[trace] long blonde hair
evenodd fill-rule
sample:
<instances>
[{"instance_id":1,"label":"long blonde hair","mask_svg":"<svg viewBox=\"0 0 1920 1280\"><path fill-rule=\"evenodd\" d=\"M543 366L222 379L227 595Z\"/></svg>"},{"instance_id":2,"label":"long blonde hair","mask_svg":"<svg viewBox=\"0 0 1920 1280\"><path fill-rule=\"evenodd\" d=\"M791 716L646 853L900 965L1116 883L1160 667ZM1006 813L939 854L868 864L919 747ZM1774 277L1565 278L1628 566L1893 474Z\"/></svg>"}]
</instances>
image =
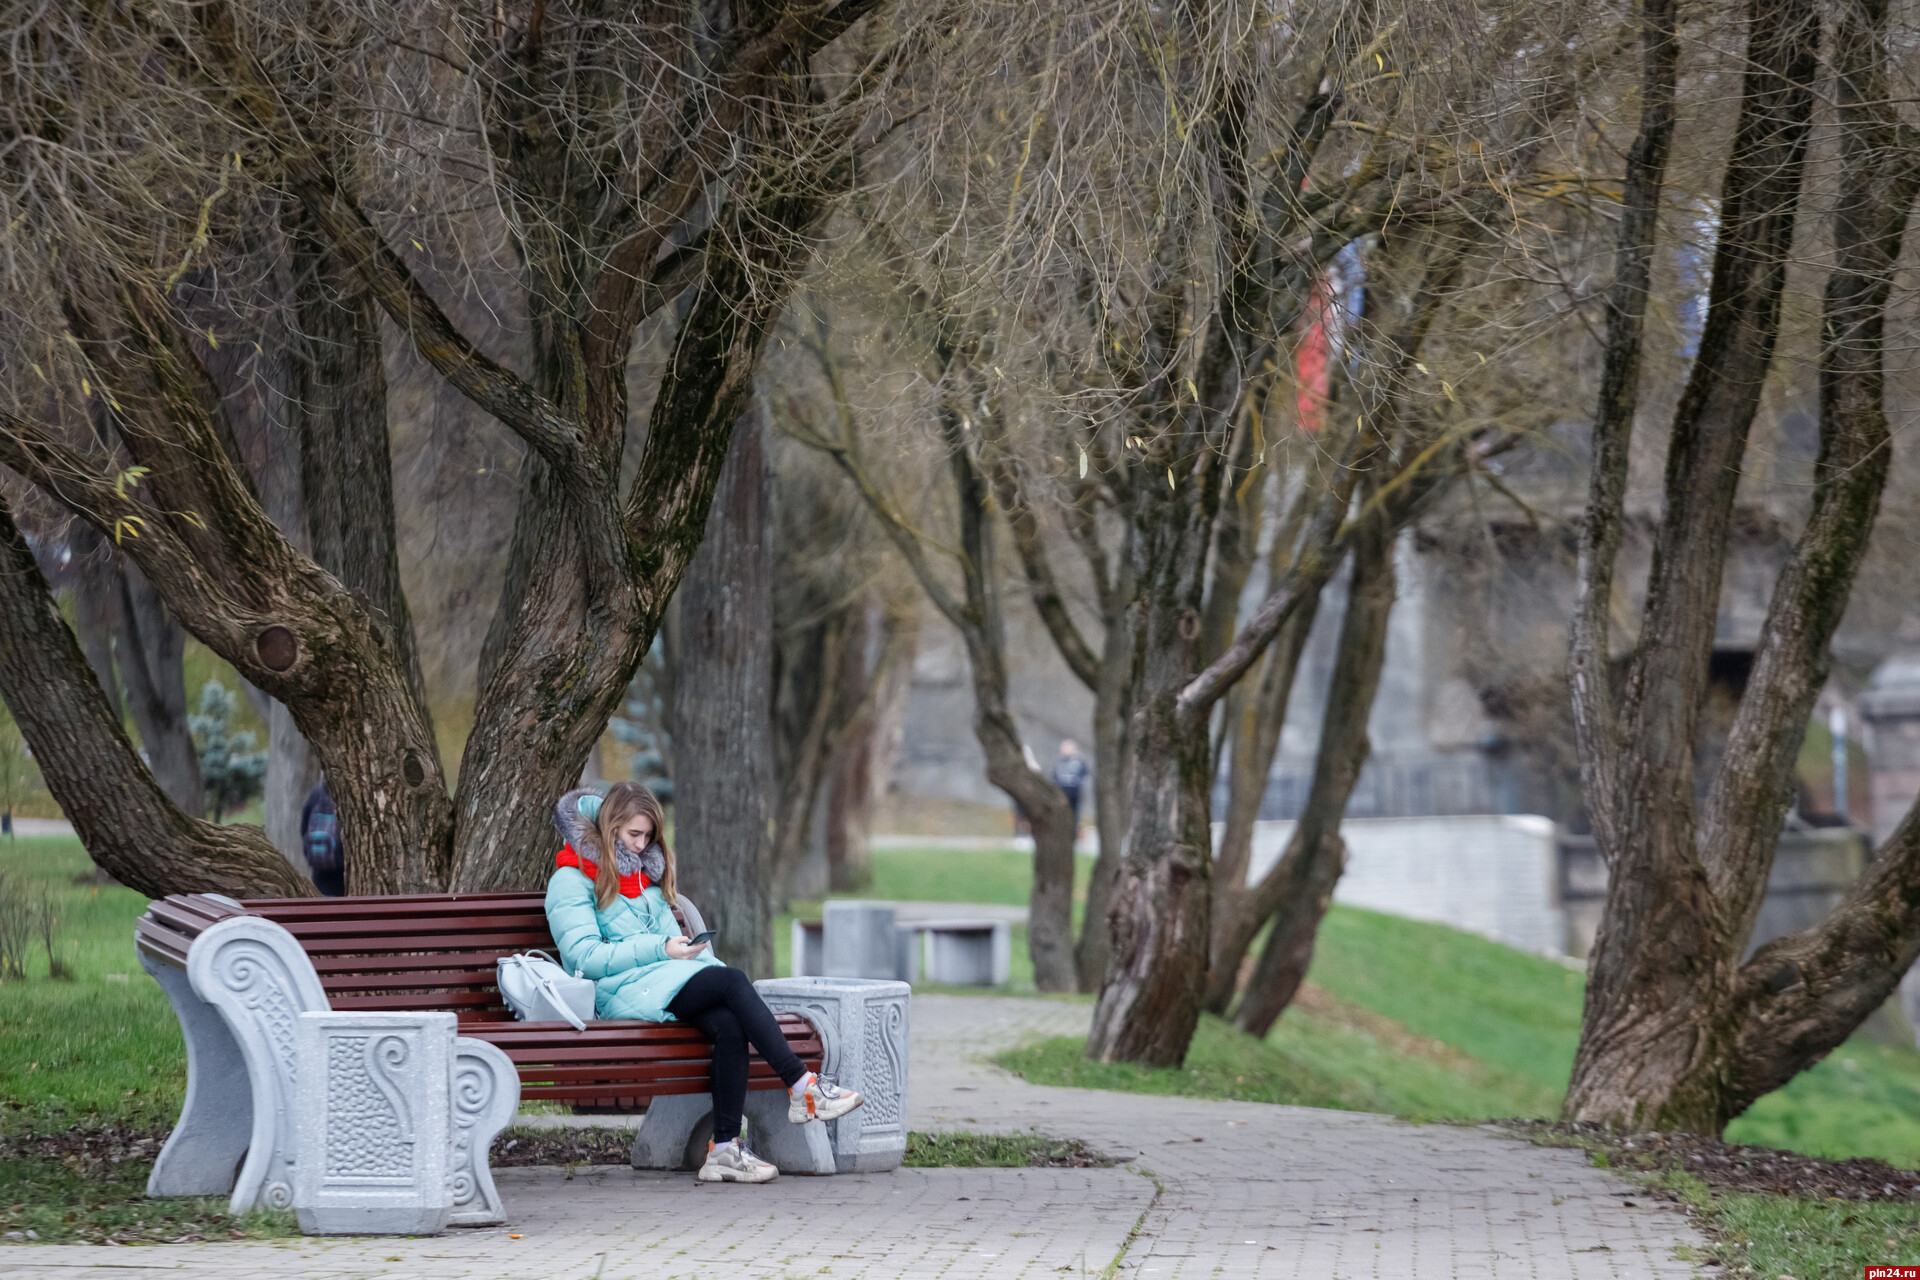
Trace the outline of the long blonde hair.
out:
<instances>
[{"instance_id":1,"label":"long blonde hair","mask_svg":"<svg viewBox=\"0 0 1920 1280\"><path fill-rule=\"evenodd\" d=\"M654 841L663 850L665 869L660 884L669 906L677 908L675 857L665 838L663 809L660 802L648 788L636 782L620 782L611 787L600 807L597 824L602 854L597 864L595 882L596 905L602 911L612 904L619 891L619 874L617 866L618 832L632 816L642 816L652 820Z\"/></svg>"}]
</instances>

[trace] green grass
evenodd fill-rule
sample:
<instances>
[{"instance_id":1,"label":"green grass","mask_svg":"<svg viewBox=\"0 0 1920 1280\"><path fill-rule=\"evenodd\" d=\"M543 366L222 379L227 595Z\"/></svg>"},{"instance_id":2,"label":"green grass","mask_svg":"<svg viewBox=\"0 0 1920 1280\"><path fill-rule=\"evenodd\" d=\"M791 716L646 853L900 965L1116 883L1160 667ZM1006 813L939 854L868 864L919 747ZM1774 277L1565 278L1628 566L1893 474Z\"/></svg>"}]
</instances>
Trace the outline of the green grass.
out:
<instances>
[{"instance_id":1,"label":"green grass","mask_svg":"<svg viewBox=\"0 0 1920 1280\"><path fill-rule=\"evenodd\" d=\"M1724 1266L1730 1276L1788 1277L1792 1280L1851 1280L1870 1265L1920 1264L1920 1207L1907 1203L1865 1203L1713 1189L1697 1175L1641 1150L1625 1150L1615 1140L1557 1134L1532 1140L1585 1149L1594 1167L1610 1169L1683 1201L1714 1239L1711 1247L1683 1260Z\"/></svg>"},{"instance_id":2,"label":"green grass","mask_svg":"<svg viewBox=\"0 0 1920 1280\"><path fill-rule=\"evenodd\" d=\"M1728 1127L1727 1141L1776 1147L1834 1158L1871 1156L1902 1167L1920 1167L1920 1056L1911 1045L1880 1042L1858 1033L1827 1058L1754 1106Z\"/></svg>"},{"instance_id":3,"label":"green grass","mask_svg":"<svg viewBox=\"0 0 1920 1280\"><path fill-rule=\"evenodd\" d=\"M147 1199L144 1188L151 1161L128 1162L109 1171L84 1173L54 1160L0 1160L0 1232L6 1243L154 1243L190 1240L272 1237L298 1235L291 1211L261 1211L236 1217L228 1213L226 1196Z\"/></svg>"},{"instance_id":4,"label":"green grass","mask_svg":"<svg viewBox=\"0 0 1920 1280\"><path fill-rule=\"evenodd\" d=\"M1554 1095L1528 1079L1430 1048L1426 1055L1408 1054L1396 1040L1331 1013L1289 1014L1265 1043L1208 1014L1203 1016L1182 1068L1151 1068L1122 1063L1103 1064L1087 1060L1077 1037L1057 1037L997 1055L996 1063L1035 1083L1168 1095L1229 1099L1387 1113L1420 1120L1493 1118L1550 1105Z\"/></svg>"},{"instance_id":5,"label":"green grass","mask_svg":"<svg viewBox=\"0 0 1920 1280\"><path fill-rule=\"evenodd\" d=\"M1052 1138L1037 1134L993 1135L964 1132L909 1132L904 1162L905 1167L1029 1167L1061 1164L1076 1167L1112 1162L1095 1159L1079 1141Z\"/></svg>"},{"instance_id":6,"label":"green grass","mask_svg":"<svg viewBox=\"0 0 1920 1280\"><path fill-rule=\"evenodd\" d=\"M51 980L45 955L33 950L26 955L27 978L0 984L0 1132L53 1132L77 1123L109 1122L136 1127L167 1126L177 1117L184 1090L184 1048L178 1025L162 992L138 964L132 940L134 922L148 905L144 896L120 886L75 886L74 878L93 869L77 840L53 838L0 840L0 868L10 881L23 880L32 896L50 893L58 922L57 950L73 970L71 980Z\"/></svg>"},{"instance_id":7,"label":"green grass","mask_svg":"<svg viewBox=\"0 0 1920 1280\"><path fill-rule=\"evenodd\" d=\"M1716 1252L1733 1275L1792 1276L1799 1280L1854 1280L1871 1264L1920 1264L1920 1214L1912 1205L1827 1202L1768 1195L1713 1193L1686 1174L1666 1178L1710 1218L1722 1237Z\"/></svg>"},{"instance_id":8,"label":"green grass","mask_svg":"<svg viewBox=\"0 0 1920 1280\"><path fill-rule=\"evenodd\" d=\"M1331 908L1319 934L1310 979L1336 996L1384 1015L1415 1033L1442 1042L1494 1068L1530 1079L1558 1095L1569 1077L1578 1040L1585 975L1552 960L1527 954L1455 929L1339 906Z\"/></svg>"},{"instance_id":9,"label":"green grass","mask_svg":"<svg viewBox=\"0 0 1920 1280\"><path fill-rule=\"evenodd\" d=\"M1073 1039L1060 1039L1002 1056L1001 1063L1037 1082L1362 1109L1421 1119L1556 1115L1577 1045L1584 979L1580 971L1448 928L1335 905L1323 926L1309 979L1334 999L1297 1005L1283 1016L1266 1043L1256 1043L1214 1020L1204 1020L1183 1069L1162 1072L1084 1062ZM1771 1146L1833 1158L1872 1156L1902 1167L1920 1167L1920 1051L1862 1033L1736 1120L1725 1134L1728 1141Z\"/></svg>"}]
</instances>

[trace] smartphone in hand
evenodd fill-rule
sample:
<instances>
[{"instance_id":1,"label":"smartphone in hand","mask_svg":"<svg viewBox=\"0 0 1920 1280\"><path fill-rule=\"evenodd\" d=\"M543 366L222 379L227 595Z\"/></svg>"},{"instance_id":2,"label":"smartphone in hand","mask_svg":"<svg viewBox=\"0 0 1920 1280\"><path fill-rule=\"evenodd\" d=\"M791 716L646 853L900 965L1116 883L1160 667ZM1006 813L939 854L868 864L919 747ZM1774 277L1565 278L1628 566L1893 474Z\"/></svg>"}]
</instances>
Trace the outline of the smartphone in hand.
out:
<instances>
[{"instance_id":1,"label":"smartphone in hand","mask_svg":"<svg viewBox=\"0 0 1920 1280\"><path fill-rule=\"evenodd\" d=\"M709 930L700 933L696 936L689 939L689 943L696 946L710 943L711 939L715 936L715 931Z\"/></svg>"}]
</instances>

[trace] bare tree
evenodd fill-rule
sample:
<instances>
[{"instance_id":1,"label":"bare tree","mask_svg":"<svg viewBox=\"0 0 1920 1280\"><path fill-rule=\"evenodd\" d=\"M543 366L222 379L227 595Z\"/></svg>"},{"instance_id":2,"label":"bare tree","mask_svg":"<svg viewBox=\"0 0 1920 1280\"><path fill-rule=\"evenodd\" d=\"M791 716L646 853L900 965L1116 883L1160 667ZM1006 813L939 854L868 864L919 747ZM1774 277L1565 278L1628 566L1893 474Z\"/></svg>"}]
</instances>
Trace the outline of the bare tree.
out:
<instances>
[{"instance_id":1,"label":"bare tree","mask_svg":"<svg viewBox=\"0 0 1920 1280\"><path fill-rule=\"evenodd\" d=\"M5 198L21 297L37 304L17 325L20 352L46 335L72 339L34 383L20 382L0 430L0 459L117 541L184 626L287 708L320 757L350 832L348 879L357 892L524 885L539 875L550 843L545 807L576 778L699 540L721 463L766 332L813 253L813 237L846 184L872 108L942 21L934 12L894 29L871 22L861 47L822 53L881 6L874 0L832 5L666 7L618 15L594 5L484 11L429 5L401 10L224 4L103 16L78 11L35 32L64 56L17 67L9 89L13 157ZM446 382L516 433L532 455L497 633L456 796L448 793L389 556L391 516L353 487L382 454L361 431L378 423L370 306L377 305ZM236 224L272 208L296 209L297 289L311 299L313 433L316 496L331 478L348 498L337 575L319 538L309 558L264 516L202 356L219 334L187 326L172 262L235 256ZM435 292L459 284L461 255L497 250L449 239L427 248L437 210L479 204L503 211L506 252L519 262L529 350L523 362L496 358L454 324ZM650 319L672 336L653 374L638 466L622 469L634 335ZM115 441L76 439L62 407L90 398L97 386L113 408ZM74 103L106 105L127 131L44 136ZM334 381L324 361L356 361L359 373ZM46 201L51 188L87 191L82 201Z\"/></svg>"},{"instance_id":2,"label":"bare tree","mask_svg":"<svg viewBox=\"0 0 1920 1280\"><path fill-rule=\"evenodd\" d=\"M70 818L96 864L120 882L156 897L169 892L211 891L262 896L310 896L316 891L254 828L212 824L176 805L139 760L55 603L8 504L0 500L0 690L29 744L51 794Z\"/></svg>"},{"instance_id":3,"label":"bare tree","mask_svg":"<svg viewBox=\"0 0 1920 1280\"><path fill-rule=\"evenodd\" d=\"M1026 762L1024 743L1010 706L1006 638L995 552L991 483L970 408L988 399L979 382L980 350L938 286L913 281L897 257L893 267L907 281L908 323L926 357L941 459L950 477L958 537L947 555L962 583L955 592L928 553L940 546L900 504L865 457L859 420L823 321L810 339L829 387L837 425L829 429L797 421L790 429L797 438L829 455L842 468L937 610L958 631L967 651L975 704L974 733L986 758L988 780L1006 793L1031 824L1035 848L1027 934L1037 988L1067 992L1077 988L1071 920L1075 821L1061 790Z\"/></svg>"},{"instance_id":4,"label":"bare tree","mask_svg":"<svg viewBox=\"0 0 1920 1280\"><path fill-rule=\"evenodd\" d=\"M1649 2L1644 13L1645 84L1639 133L1630 152L1580 560L1580 599L1568 659L1584 784L1597 844L1610 867L1609 897L1591 958L1582 1036L1566 1104L1568 1117L1628 1127L1712 1132L1841 1042L1886 997L1920 952L1920 818L1909 815L1826 922L1768 943L1742 963L1792 793L1792 762L1829 665L1829 650L1874 525L1892 451L1884 402L1884 317L1905 226L1920 185L1920 153L1889 92L1888 7L1876 0L1841 5L1832 41L1840 162L1820 352L1820 443L1810 513L1776 582L1752 670L1717 771L1698 800L1694 749L1741 461L1777 336L1814 105L1821 7L1798 0L1753 0L1744 9L1748 48L1736 130L1726 161L1707 320L1666 448L1665 498L1638 639L1617 683L1609 672L1614 566L1622 535L1627 455L1637 398L1652 246L1673 125L1677 32L1674 6Z\"/></svg>"}]
</instances>

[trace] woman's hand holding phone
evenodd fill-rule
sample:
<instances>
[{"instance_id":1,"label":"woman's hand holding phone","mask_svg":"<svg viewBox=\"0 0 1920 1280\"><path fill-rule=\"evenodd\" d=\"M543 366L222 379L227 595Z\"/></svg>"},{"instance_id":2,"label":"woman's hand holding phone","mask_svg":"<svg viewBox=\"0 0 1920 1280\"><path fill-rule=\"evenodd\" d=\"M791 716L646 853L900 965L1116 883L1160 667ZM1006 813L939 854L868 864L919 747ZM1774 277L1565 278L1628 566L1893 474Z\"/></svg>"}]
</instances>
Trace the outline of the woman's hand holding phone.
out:
<instances>
[{"instance_id":1,"label":"woman's hand holding phone","mask_svg":"<svg viewBox=\"0 0 1920 1280\"><path fill-rule=\"evenodd\" d=\"M670 939L665 943L665 950L668 957L674 959L689 959L695 957L708 945L713 933L708 931L691 940L683 936Z\"/></svg>"}]
</instances>

